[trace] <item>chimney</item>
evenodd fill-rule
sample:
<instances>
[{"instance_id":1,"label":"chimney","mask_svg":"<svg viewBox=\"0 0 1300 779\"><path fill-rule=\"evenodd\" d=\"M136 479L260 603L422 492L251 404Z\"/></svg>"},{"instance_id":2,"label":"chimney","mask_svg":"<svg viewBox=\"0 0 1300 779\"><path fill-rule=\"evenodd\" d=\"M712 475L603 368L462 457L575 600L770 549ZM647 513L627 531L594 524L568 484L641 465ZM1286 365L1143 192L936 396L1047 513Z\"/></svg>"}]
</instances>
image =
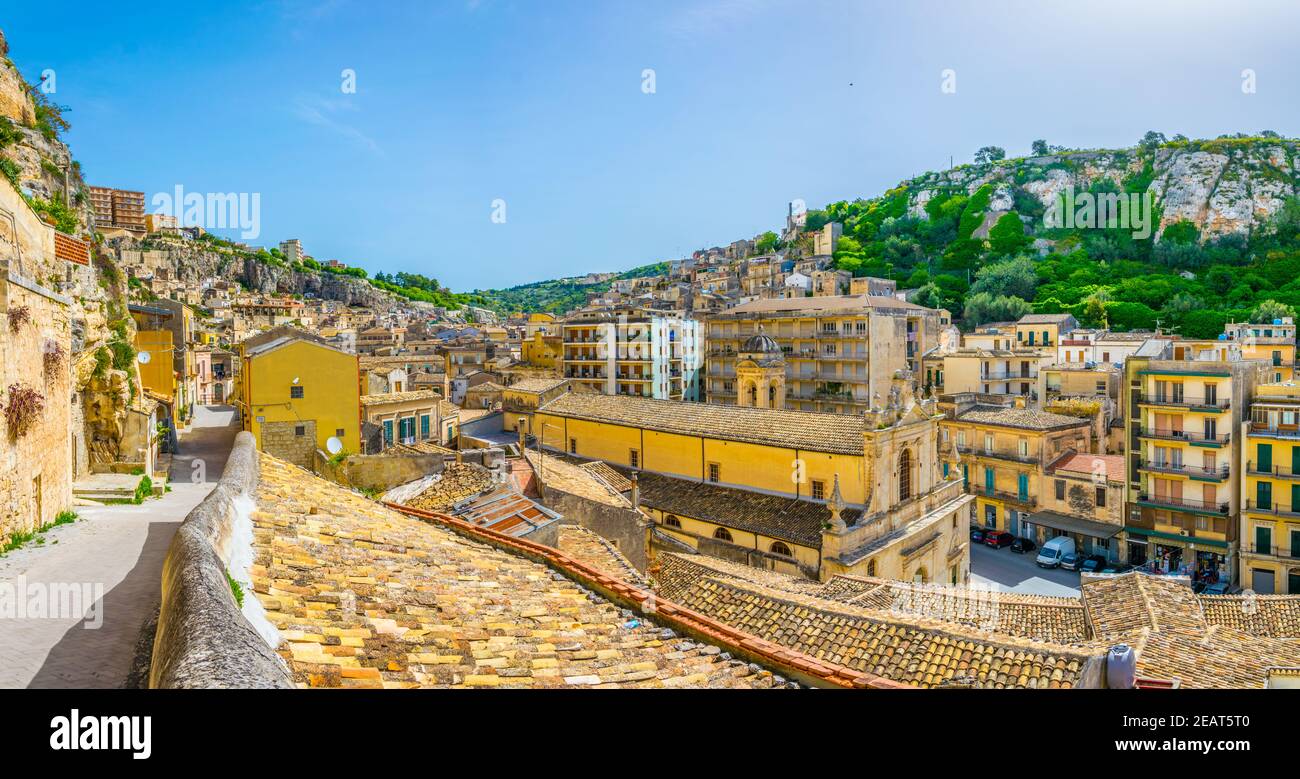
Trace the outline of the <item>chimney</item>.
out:
<instances>
[{"instance_id":1,"label":"chimney","mask_svg":"<svg viewBox=\"0 0 1300 779\"><path fill-rule=\"evenodd\" d=\"M633 473L630 478L632 486L630 500L634 509L639 509L640 505L640 497L639 478L637 474Z\"/></svg>"}]
</instances>

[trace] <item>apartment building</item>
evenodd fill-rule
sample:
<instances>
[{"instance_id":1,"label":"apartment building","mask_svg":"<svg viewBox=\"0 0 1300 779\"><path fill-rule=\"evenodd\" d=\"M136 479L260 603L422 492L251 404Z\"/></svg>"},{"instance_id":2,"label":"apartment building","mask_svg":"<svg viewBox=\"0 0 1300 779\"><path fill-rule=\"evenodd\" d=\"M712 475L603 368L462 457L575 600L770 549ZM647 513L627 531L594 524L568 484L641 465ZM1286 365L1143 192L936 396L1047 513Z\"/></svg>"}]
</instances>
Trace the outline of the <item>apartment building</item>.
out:
<instances>
[{"instance_id":1,"label":"apartment building","mask_svg":"<svg viewBox=\"0 0 1300 779\"><path fill-rule=\"evenodd\" d=\"M1243 359L1265 360L1271 365L1271 383L1291 381L1295 375L1296 355L1296 325L1292 317L1274 319L1267 323L1228 323L1225 327L1225 337L1240 346Z\"/></svg>"},{"instance_id":2,"label":"apartment building","mask_svg":"<svg viewBox=\"0 0 1300 779\"><path fill-rule=\"evenodd\" d=\"M1240 584L1259 594L1300 594L1300 386L1293 381L1257 385L1248 420L1242 425L1245 432L1244 453L1245 465L1241 473L1245 503L1242 510Z\"/></svg>"},{"instance_id":3,"label":"apartment building","mask_svg":"<svg viewBox=\"0 0 1300 779\"><path fill-rule=\"evenodd\" d=\"M961 472L968 492L976 496L972 521L981 527L1019 535L1028 533L1023 521L1040 508L1045 475L1052 464L1067 454L1089 453L1092 447L1090 422L1086 419L1056 414L1027 407L1022 397L1010 406L992 405L988 397L965 393L940 398L946 419L941 423L942 444L946 451L950 446L959 455Z\"/></svg>"},{"instance_id":4,"label":"apartment building","mask_svg":"<svg viewBox=\"0 0 1300 779\"><path fill-rule=\"evenodd\" d=\"M1060 458L1045 469L1038 510L1024 519L1019 534L1031 539L1039 546L1055 536L1067 535L1073 539L1079 552L1085 555L1099 555L1112 563L1119 563L1123 553L1124 531L1124 495L1125 489L1124 458L1119 455L1075 453Z\"/></svg>"},{"instance_id":5,"label":"apartment building","mask_svg":"<svg viewBox=\"0 0 1300 779\"><path fill-rule=\"evenodd\" d=\"M88 188L90 205L97 226L123 229L141 233L146 232L145 204L145 196L143 192L131 191L92 186Z\"/></svg>"},{"instance_id":6,"label":"apartment building","mask_svg":"<svg viewBox=\"0 0 1300 779\"><path fill-rule=\"evenodd\" d=\"M301 261L305 256L300 239L289 239L279 243L280 251L284 254L286 261L292 265Z\"/></svg>"},{"instance_id":7,"label":"apartment building","mask_svg":"<svg viewBox=\"0 0 1300 779\"><path fill-rule=\"evenodd\" d=\"M1173 336L1163 335L1149 331L1119 332L1077 328L1062 336L1057 347L1057 362L1062 363L1086 363L1122 365L1127 358L1136 353L1147 340L1154 338L1173 340Z\"/></svg>"},{"instance_id":8,"label":"apartment building","mask_svg":"<svg viewBox=\"0 0 1300 779\"><path fill-rule=\"evenodd\" d=\"M601 394L698 401L702 399L701 376L703 365L702 323L697 320L643 309L628 308L578 311L570 315L562 325L563 343L562 376Z\"/></svg>"},{"instance_id":9,"label":"apartment building","mask_svg":"<svg viewBox=\"0 0 1300 779\"><path fill-rule=\"evenodd\" d=\"M739 406L737 367L742 358L741 348L750 337L762 334L774 340L785 356L785 409L834 413L861 413L874 405L879 407L888 396L894 374L901 369L919 375L922 353L937 345L944 313L892 298L860 295L756 300L711 316L707 325L707 396L710 403Z\"/></svg>"},{"instance_id":10,"label":"apartment building","mask_svg":"<svg viewBox=\"0 0 1300 779\"><path fill-rule=\"evenodd\" d=\"M1128 562L1160 572L1183 573L1205 582L1236 582L1242 483L1239 472L1243 449L1240 430L1257 385L1268 382L1270 365L1263 360L1243 361L1236 345L1223 341L1152 341L1125 363L1128 480L1126 529Z\"/></svg>"},{"instance_id":11,"label":"apartment building","mask_svg":"<svg viewBox=\"0 0 1300 779\"><path fill-rule=\"evenodd\" d=\"M942 370L930 370L925 382L945 394L963 393L1000 394L1030 396L1037 395L1041 368L1051 362L1051 358L1032 348L996 349L972 347L961 347L942 354Z\"/></svg>"},{"instance_id":12,"label":"apartment building","mask_svg":"<svg viewBox=\"0 0 1300 779\"><path fill-rule=\"evenodd\" d=\"M1042 349L1055 356L1055 348L1065 335L1078 328L1078 323L1071 314L1063 314L1029 314L1016 321L1014 328L1017 346Z\"/></svg>"}]
</instances>

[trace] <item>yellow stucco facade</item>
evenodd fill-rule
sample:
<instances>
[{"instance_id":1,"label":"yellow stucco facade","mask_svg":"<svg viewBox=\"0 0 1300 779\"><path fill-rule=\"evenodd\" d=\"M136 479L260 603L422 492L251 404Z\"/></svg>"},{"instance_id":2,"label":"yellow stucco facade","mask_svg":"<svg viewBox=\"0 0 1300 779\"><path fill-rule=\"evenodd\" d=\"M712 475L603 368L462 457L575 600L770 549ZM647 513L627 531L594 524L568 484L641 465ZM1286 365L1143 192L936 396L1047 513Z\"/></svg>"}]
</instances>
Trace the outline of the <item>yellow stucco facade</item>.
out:
<instances>
[{"instance_id":1,"label":"yellow stucco facade","mask_svg":"<svg viewBox=\"0 0 1300 779\"><path fill-rule=\"evenodd\" d=\"M346 452L361 451L359 367L356 356L317 342L295 338L262 345L245 353L241 385L241 417L244 429L253 433L261 449L300 465L314 449L327 450L328 438L339 437Z\"/></svg>"},{"instance_id":2,"label":"yellow stucco facade","mask_svg":"<svg viewBox=\"0 0 1300 779\"><path fill-rule=\"evenodd\" d=\"M1300 594L1300 387L1293 382L1257 386L1250 420L1243 424L1246 433L1244 452L1240 584L1262 594Z\"/></svg>"}]
</instances>

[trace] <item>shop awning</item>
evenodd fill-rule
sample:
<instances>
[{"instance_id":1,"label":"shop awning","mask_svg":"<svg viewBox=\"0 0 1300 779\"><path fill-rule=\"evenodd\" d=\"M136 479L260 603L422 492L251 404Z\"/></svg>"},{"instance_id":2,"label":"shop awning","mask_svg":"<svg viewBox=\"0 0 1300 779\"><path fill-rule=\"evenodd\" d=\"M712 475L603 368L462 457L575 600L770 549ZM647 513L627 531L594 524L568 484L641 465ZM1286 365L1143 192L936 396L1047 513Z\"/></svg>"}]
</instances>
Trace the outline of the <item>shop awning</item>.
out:
<instances>
[{"instance_id":1,"label":"shop awning","mask_svg":"<svg viewBox=\"0 0 1300 779\"><path fill-rule=\"evenodd\" d=\"M1076 533L1093 537L1107 539L1114 537L1124 530L1123 526L1046 511L1039 511L1027 517L1025 521L1069 533Z\"/></svg>"},{"instance_id":2,"label":"shop awning","mask_svg":"<svg viewBox=\"0 0 1300 779\"><path fill-rule=\"evenodd\" d=\"M1124 528L1128 534L1173 541L1193 546L1210 547L1227 549L1229 545L1226 541L1174 534L1134 527Z\"/></svg>"}]
</instances>

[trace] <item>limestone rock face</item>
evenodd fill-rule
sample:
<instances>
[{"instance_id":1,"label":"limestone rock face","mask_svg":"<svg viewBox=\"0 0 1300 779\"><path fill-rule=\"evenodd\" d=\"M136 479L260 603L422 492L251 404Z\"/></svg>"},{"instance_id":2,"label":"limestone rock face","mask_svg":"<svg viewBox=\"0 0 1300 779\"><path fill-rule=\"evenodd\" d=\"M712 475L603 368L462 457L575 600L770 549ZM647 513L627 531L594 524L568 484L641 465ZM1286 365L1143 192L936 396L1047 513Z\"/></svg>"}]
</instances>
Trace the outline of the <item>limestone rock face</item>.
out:
<instances>
[{"instance_id":1,"label":"limestone rock face","mask_svg":"<svg viewBox=\"0 0 1300 779\"><path fill-rule=\"evenodd\" d=\"M13 65L5 58L0 64L0 115L7 118L20 125L29 125L35 122L35 112L33 103L27 92L25 83ZM0 52L0 57L6 56Z\"/></svg>"},{"instance_id":2,"label":"limestone rock face","mask_svg":"<svg viewBox=\"0 0 1300 779\"><path fill-rule=\"evenodd\" d=\"M1246 236L1264 226L1281 208L1288 197L1296 196L1300 173L1300 149L1294 141L1196 142L1185 146L1159 148L1153 155L1131 150L1068 153L1012 160L998 165L962 166L949 170L929 173L905 183L910 193L909 217L925 218L925 204L944 190L972 194L987 182L994 185L986 215L1014 209L1014 190L1017 185L1048 209L1069 189L1081 194L1098 182L1108 182L1124 189L1151 165L1149 191L1161 211L1160 232L1174 222L1187 221L1196 226L1203 241L1230 235ZM974 237L982 237L989 225L983 224ZM1036 230L1044 225L1030 224Z\"/></svg>"}]
</instances>

